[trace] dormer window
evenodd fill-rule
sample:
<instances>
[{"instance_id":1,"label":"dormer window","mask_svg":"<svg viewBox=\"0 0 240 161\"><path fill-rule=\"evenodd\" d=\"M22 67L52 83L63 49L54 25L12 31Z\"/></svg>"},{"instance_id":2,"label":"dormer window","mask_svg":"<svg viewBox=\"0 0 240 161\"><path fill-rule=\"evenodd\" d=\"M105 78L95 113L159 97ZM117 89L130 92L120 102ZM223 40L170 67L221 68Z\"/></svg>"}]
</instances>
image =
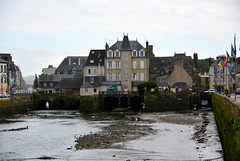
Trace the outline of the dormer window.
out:
<instances>
[{"instance_id":1,"label":"dormer window","mask_svg":"<svg viewBox=\"0 0 240 161\"><path fill-rule=\"evenodd\" d=\"M94 63L94 60L90 60L90 63Z\"/></svg>"},{"instance_id":2,"label":"dormer window","mask_svg":"<svg viewBox=\"0 0 240 161\"><path fill-rule=\"evenodd\" d=\"M134 50L132 52L132 57L137 57L137 52L138 51Z\"/></svg>"},{"instance_id":3,"label":"dormer window","mask_svg":"<svg viewBox=\"0 0 240 161\"><path fill-rule=\"evenodd\" d=\"M140 55L138 56L142 57L145 57L145 51L144 50L140 50Z\"/></svg>"},{"instance_id":4,"label":"dormer window","mask_svg":"<svg viewBox=\"0 0 240 161\"><path fill-rule=\"evenodd\" d=\"M113 53L110 49L107 53L107 57L113 57Z\"/></svg>"},{"instance_id":5,"label":"dormer window","mask_svg":"<svg viewBox=\"0 0 240 161\"><path fill-rule=\"evenodd\" d=\"M116 51L115 52L115 57L120 57L120 51L118 50Z\"/></svg>"}]
</instances>

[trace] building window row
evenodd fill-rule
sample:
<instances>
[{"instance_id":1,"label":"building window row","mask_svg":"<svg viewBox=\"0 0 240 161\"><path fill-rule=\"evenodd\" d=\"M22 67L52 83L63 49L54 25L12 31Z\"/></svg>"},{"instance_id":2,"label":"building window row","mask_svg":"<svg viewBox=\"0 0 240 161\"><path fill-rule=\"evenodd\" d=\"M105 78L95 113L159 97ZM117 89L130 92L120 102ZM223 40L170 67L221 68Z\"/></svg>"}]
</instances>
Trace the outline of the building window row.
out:
<instances>
[{"instance_id":1,"label":"building window row","mask_svg":"<svg viewBox=\"0 0 240 161\"><path fill-rule=\"evenodd\" d=\"M144 73L140 73L140 80L139 77L139 73L132 73L132 80L140 81L138 80L143 81L144 81Z\"/></svg>"},{"instance_id":2,"label":"building window row","mask_svg":"<svg viewBox=\"0 0 240 161\"><path fill-rule=\"evenodd\" d=\"M121 79L121 74L119 73L108 73L107 76L107 81L120 81Z\"/></svg>"},{"instance_id":3,"label":"building window row","mask_svg":"<svg viewBox=\"0 0 240 161\"><path fill-rule=\"evenodd\" d=\"M76 74L80 72L80 73L84 71L82 70L56 70L56 74L58 75L62 74L67 75Z\"/></svg>"},{"instance_id":4,"label":"building window row","mask_svg":"<svg viewBox=\"0 0 240 161\"><path fill-rule=\"evenodd\" d=\"M133 61L132 65L133 63L133 69L139 68L138 67L138 62L137 61ZM143 66L145 65L144 61L140 61L140 68L142 69L146 68Z\"/></svg>"},{"instance_id":5,"label":"building window row","mask_svg":"<svg viewBox=\"0 0 240 161\"><path fill-rule=\"evenodd\" d=\"M121 67L121 62L119 61L108 61L106 65L107 69L120 69Z\"/></svg>"},{"instance_id":6,"label":"building window row","mask_svg":"<svg viewBox=\"0 0 240 161\"><path fill-rule=\"evenodd\" d=\"M111 58L114 57L120 58L121 56L121 54L119 50L114 51L110 50L107 52L107 57Z\"/></svg>"},{"instance_id":7,"label":"building window row","mask_svg":"<svg viewBox=\"0 0 240 161\"><path fill-rule=\"evenodd\" d=\"M7 72L6 67L6 65L1 65L0 71L2 74L2 72L6 73Z\"/></svg>"},{"instance_id":8,"label":"building window row","mask_svg":"<svg viewBox=\"0 0 240 161\"><path fill-rule=\"evenodd\" d=\"M132 53L132 57L145 57L145 55L146 55L144 50L140 50L140 51L133 50Z\"/></svg>"}]
</instances>

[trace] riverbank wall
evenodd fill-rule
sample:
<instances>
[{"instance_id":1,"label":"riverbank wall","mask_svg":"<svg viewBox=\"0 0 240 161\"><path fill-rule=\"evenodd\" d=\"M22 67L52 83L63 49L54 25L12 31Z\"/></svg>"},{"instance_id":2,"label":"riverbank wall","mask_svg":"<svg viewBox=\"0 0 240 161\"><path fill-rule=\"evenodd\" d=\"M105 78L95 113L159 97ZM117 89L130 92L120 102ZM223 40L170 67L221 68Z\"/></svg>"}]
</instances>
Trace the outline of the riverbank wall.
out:
<instances>
[{"instance_id":1,"label":"riverbank wall","mask_svg":"<svg viewBox=\"0 0 240 161\"><path fill-rule=\"evenodd\" d=\"M4 99L0 100L0 118L3 118L10 117L16 114L20 114L24 113L28 111L28 109L32 109L34 107L33 102L33 100L32 95L26 94L20 94L18 95L14 95L9 99Z\"/></svg>"},{"instance_id":2,"label":"riverbank wall","mask_svg":"<svg viewBox=\"0 0 240 161\"><path fill-rule=\"evenodd\" d=\"M231 161L235 161L240 160L240 107L240 103L228 97L224 96L214 93L212 96L212 109L213 109L217 125L224 153L224 160Z\"/></svg>"},{"instance_id":3,"label":"riverbank wall","mask_svg":"<svg viewBox=\"0 0 240 161\"><path fill-rule=\"evenodd\" d=\"M157 93L153 93L149 92L144 94L144 101L145 107L143 111L146 112L160 112L171 111L175 111L186 110L192 108L192 104L193 98L191 97L189 97L189 93L185 91L186 92L180 92L176 94L171 94L163 93L161 94Z\"/></svg>"}]
</instances>

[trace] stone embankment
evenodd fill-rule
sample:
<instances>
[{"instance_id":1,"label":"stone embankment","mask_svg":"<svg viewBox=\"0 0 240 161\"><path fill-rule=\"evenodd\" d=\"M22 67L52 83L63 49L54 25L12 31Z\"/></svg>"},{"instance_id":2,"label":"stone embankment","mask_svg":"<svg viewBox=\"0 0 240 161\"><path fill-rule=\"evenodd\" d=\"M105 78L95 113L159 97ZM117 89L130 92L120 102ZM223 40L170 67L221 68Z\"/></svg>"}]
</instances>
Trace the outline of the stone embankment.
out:
<instances>
[{"instance_id":1,"label":"stone embankment","mask_svg":"<svg viewBox=\"0 0 240 161\"><path fill-rule=\"evenodd\" d=\"M224 160L233 161L235 161L240 160L240 107L240 103L228 97L214 93L212 97L212 104L214 113L218 128L219 133L221 140L224 153Z\"/></svg>"}]
</instances>

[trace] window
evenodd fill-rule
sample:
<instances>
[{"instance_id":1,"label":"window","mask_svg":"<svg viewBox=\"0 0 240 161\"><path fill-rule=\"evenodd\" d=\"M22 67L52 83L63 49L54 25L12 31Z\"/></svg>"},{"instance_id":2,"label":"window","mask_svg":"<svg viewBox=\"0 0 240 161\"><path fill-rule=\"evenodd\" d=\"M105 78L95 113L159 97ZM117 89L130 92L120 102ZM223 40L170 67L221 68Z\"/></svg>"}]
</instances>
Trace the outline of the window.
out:
<instances>
[{"instance_id":1,"label":"window","mask_svg":"<svg viewBox=\"0 0 240 161\"><path fill-rule=\"evenodd\" d=\"M51 87L53 87L53 83L51 81L50 86Z\"/></svg>"},{"instance_id":2,"label":"window","mask_svg":"<svg viewBox=\"0 0 240 161\"><path fill-rule=\"evenodd\" d=\"M128 71L128 65L124 65L124 72L127 73Z\"/></svg>"},{"instance_id":3,"label":"window","mask_svg":"<svg viewBox=\"0 0 240 161\"><path fill-rule=\"evenodd\" d=\"M140 50L140 55L138 56L142 57L145 57L145 52L142 50Z\"/></svg>"},{"instance_id":4,"label":"window","mask_svg":"<svg viewBox=\"0 0 240 161\"><path fill-rule=\"evenodd\" d=\"M90 77L90 83L94 83L94 77Z\"/></svg>"},{"instance_id":5,"label":"window","mask_svg":"<svg viewBox=\"0 0 240 161\"><path fill-rule=\"evenodd\" d=\"M112 61L109 61L108 64L108 68L111 69L112 69Z\"/></svg>"},{"instance_id":6,"label":"window","mask_svg":"<svg viewBox=\"0 0 240 161\"><path fill-rule=\"evenodd\" d=\"M88 93L88 88L85 88L85 93Z\"/></svg>"},{"instance_id":7,"label":"window","mask_svg":"<svg viewBox=\"0 0 240 161\"><path fill-rule=\"evenodd\" d=\"M124 84L127 85L128 85L128 77L125 77L124 80Z\"/></svg>"},{"instance_id":8,"label":"window","mask_svg":"<svg viewBox=\"0 0 240 161\"><path fill-rule=\"evenodd\" d=\"M118 61L116 61L116 69L120 69L120 62Z\"/></svg>"},{"instance_id":9,"label":"window","mask_svg":"<svg viewBox=\"0 0 240 161\"><path fill-rule=\"evenodd\" d=\"M137 73L133 73L132 76L132 80L137 80Z\"/></svg>"},{"instance_id":10,"label":"window","mask_svg":"<svg viewBox=\"0 0 240 161\"><path fill-rule=\"evenodd\" d=\"M137 67L137 61L133 61L133 69L136 69Z\"/></svg>"},{"instance_id":11,"label":"window","mask_svg":"<svg viewBox=\"0 0 240 161\"><path fill-rule=\"evenodd\" d=\"M164 75L164 70L161 70L160 73L160 75Z\"/></svg>"},{"instance_id":12,"label":"window","mask_svg":"<svg viewBox=\"0 0 240 161\"><path fill-rule=\"evenodd\" d=\"M94 74L98 73L97 72L97 69L94 69Z\"/></svg>"},{"instance_id":13,"label":"window","mask_svg":"<svg viewBox=\"0 0 240 161\"><path fill-rule=\"evenodd\" d=\"M47 87L47 83L44 83L43 86L46 87Z\"/></svg>"},{"instance_id":14,"label":"window","mask_svg":"<svg viewBox=\"0 0 240 161\"><path fill-rule=\"evenodd\" d=\"M140 80L142 81L143 80L144 82L144 73L140 73Z\"/></svg>"},{"instance_id":15,"label":"window","mask_svg":"<svg viewBox=\"0 0 240 161\"><path fill-rule=\"evenodd\" d=\"M0 72L3 72L3 65L1 65L1 71Z\"/></svg>"},{"instance_id":16,"label":"window","mask_svg":"<svg viewBox=\"0 0 240 161\"><path fill-rule=\"evenodd\" d=\"M90 63L94 63L94 60L90 60Z\"/></svg>"},{"instance_id":17,"label":"window","mask_svg":"<svg viewBox=\"0 0 240 161\"><path fill-rule=\"evenodd\" d=\"M128 54L126 53L124 53L124 60L127 61L128 59Z\"/></svg>"},{"instance_id":18,"label":"window","mask_svg":"<svg viewBox=\"0 0 240 161\"><path fill-rule=\"evenodd\" d=\"M112 79L112 73L109 73L109 81L113 80Z\"/></svg>"},{"instance_id":19,"label":"window","mask_svg":"<svg viewBox=\"0 0 240 161\"><path fill-rule=\"evenodd\" d=\"M120 80L120 74L118 73L116 73L116 80Z\"/></svg>"},{"instance_id":20,"label":"window","mask_svg":"<svg viewBox=\"0 0 240 161\"><path fill-rule=\"evenodd\" d=\"M120 57L120 53L117 49L117 51L115 51L115 57Z\"/></svg>"},{"instance_id":21,"label":"window","mask_svg":"<svg viewBox=\"0 0 240 161\"><path fill-rule=\"evenodd\" d=\"M137 51L135 50L133 50L132 55L132 57L137 57Z\"/></svg>"},{"instance_id":22,"label":"window","mask_svg":"<svg viewBox=\"0 0 240 161\"><path fill-rule=\"evenodd\" d=\"M144 61L140 61L140 68L144 68Z\"/></svg>"},{"instance_id":23,"label":"window","mask_svg":"<svg viewBox=\"0 0 240 161\"><path fill-rule=\"evenodd\" d=\"M91 74L91 69L88 69L88 74Z\"/></svg>"},{"instance_id":24,"label":"window","mask_svg":"<svg viewBox=\"0 0 240 161\"><path fill-rule=\"evenodd\" d=\"M98 92L97 91L96 87L95 89L94 87L94 93Z\"/></svg>"},{"instance_id":25,"label":"window","mask_svg":"<svg viewBox=\"0 0 240 161\"><path fill-rule=\"evenodd\" d=\"M113 53L110 49L110 51L108 51L107 57L113 57Z\"/></svg>"}]
</instances>

